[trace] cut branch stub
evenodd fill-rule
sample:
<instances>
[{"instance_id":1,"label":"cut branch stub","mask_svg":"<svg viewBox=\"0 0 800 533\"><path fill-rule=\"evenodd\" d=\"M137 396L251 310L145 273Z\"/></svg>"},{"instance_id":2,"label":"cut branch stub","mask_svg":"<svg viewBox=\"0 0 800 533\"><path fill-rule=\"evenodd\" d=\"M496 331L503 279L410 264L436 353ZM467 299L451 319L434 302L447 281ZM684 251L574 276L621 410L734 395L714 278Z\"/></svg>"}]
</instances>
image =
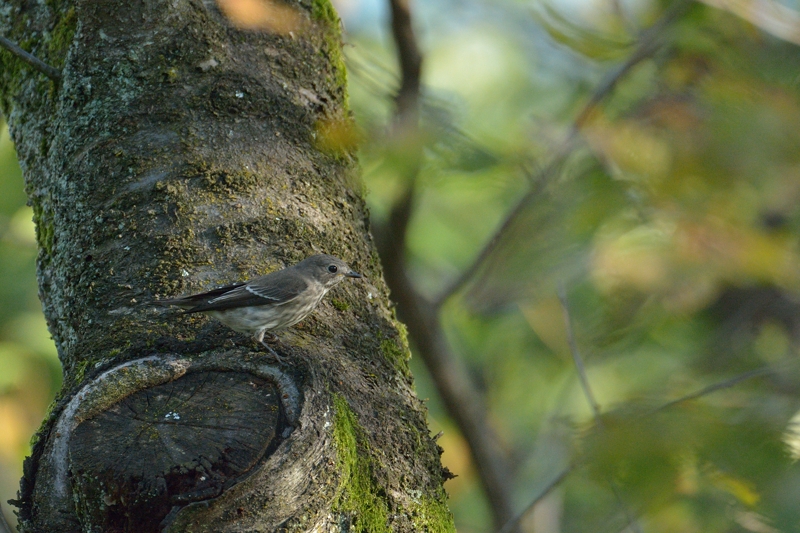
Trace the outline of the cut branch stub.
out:
<instances>
[{"instance_id":1,"label":"cut branch stub","mask_svg":"<svg viewBox=\"0 0 800 533\"><path fill-rule=\"evenodd\" d=\"M179 357L167 353L126 362L105 371L86 383L62 408L41 451L31 459L39 462L32 498L34 502L53 501L50 507L41 506L37 516L24 506L20 515L24 522L34 519L30 529L37 531L161 532L181 511L195 502L210 502L264 467L298 432L301 397L293 375L286 374L263 355L234 352L214 352L212 357Z\"/></svg>"},{"instance_id":2,"label":"cut branch stub","mask_svg":"<svg viewBox=\"0 0 800 533\"><path fill-rule=\"evenodd\" d=\"M155 531L172 508L218 496L276 448L286 427L286 419L282 412L278 388L274 383L243 372L206 371L190 373L174 381L137 392L77 426L69 445L73 492L80 497L77 503L84 526L100 527L104 531L130 531L133 525Z\"/></svg>"}]
</instances>

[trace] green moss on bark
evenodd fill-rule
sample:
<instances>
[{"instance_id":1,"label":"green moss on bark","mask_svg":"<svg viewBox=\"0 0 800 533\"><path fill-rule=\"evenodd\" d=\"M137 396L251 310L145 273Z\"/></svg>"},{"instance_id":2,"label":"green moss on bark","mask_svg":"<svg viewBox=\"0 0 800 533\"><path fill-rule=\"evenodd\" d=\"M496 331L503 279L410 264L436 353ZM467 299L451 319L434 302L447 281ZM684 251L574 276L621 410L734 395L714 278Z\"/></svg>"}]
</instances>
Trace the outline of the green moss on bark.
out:
<instances>
[{"instance_id":1,"label":"green moss on bark","mask_svg":"<svg viewBox=\"0 0 800 533\"><path fill-rule=\"evenodd\" d=\"M14 97L20 89L24 76L23 69L28 68L32 68L13 54L4 48L0 48L0 111L7 117L10 115ZM17 42L18 46L27 51L30 51L32 40L29 39L25 42ZM13 36L8 38L13 40Z\"/></svg>"},{"instance_id":2,"label":"green moss on bark","mask_svg":"<svg viewBox=\"0 0 800 533\"><path fill-rule=\"evenodd\" d=\"M322 50L327 54L333 74L329 82L343 91L343 98L342 105L345 113L349 108L347 89L347 77L344 56L342 52L340 19L330 0L313 0L312 7L312 19L322 26L322 35L326 46Z\"/></svg>"},{"instance_id":3,"label":"green moss on bark","mask_svg":"<svg viewBox=\"0 0 800 533\"><path fill-rule=\"evenodd\" d=\"M353 412L344 397L338 394L334 398L334 436L338 458L338 464L341 475L341 487L333 508L350 520L350 530L356 533L374 533L390 531L388 524L388 507L385 500L380 494L377 484L373 476L373 468L369 454L365 452L366 440Z\"/></svg>"},{"instance_id":4,"label":"green moss on bark","mask_svg":"<svg viewBox=\"0 0 800 533\"><path fill-rule=\"evenodd\" d=\"M418 503L411 511L412 519L415 527L415 531L430 533L452 533L456 531L452 514L447 506L444 495L441 500L430 498L420 498Z\"/></svg>"},{"instance_id":5,"label":"green moss on bark","mask_svg":"<svg viewBox=\"0 0 800 533\"><path fill-rule=\"evenodd\" d=\"M380 345L381 351L384 357L388 361L399 371L406 377L410 377L411 373L409 363L411 357L405 325L395 319L393 324L397 331L397 337L383 339Z\"/></svg>"},{"instance_id":6,"label":"green moss on bark","mask_svg":"<svg viewBox=\"0 0 800 533\"><path fill-rule=\"evenodd\" d=\"M10 31L6 31L4 35L19 46L53 67L59 68L63 66L67 50L73 39L77 25L77 18L73 6L61 13L62 6L48 1L48 5L52 11L54 23L52 29L39 35L32 36L28 16L24 15L17 19ZM7 116L10 114L15 96L19 91L26 76L25 69L35 69L5 49L0 47L0 111ZM42 79L38 80L36 90L41 93L51 95L59 85L39 74Z\"/></svg>"},{"instance_id":7,"label":"green moss on bark","mask_svg":"<svg viewBox=\"0 0 800 533\"><path fill-rule=\"evenodd\" d=\"M338 310L342 312L346 311L350 308L350 304L347 302L343 300L336 298L331 298L331 304Z\"/></svg>"},{"instance_id":8,"label":"green moss on bark","mask_svg":"<svg viewBox=\"0 0 800 533\"><path fill-rule=\"evenodd\" d=\"M45 261L52 255L52 251L54 240L55 229L53 223L53 213L43 205L41 201L34 200L32 203L33 213L33 220L35 224L36 232L36 237L39 248L43 255Z\"/></svg>"},{"instance_id":9,"label":"green moss on bark","mask_svg":"<svg viewBox=\"0 0 800 533\"><path fill-rule=\"evenodd\" d=\"M388 521L389 512L387 503L375 479L366 437L347 401L342 395L336 394L334 398L334 437L338 458L338 466L342 477L339 491L332 509L343 515L343 519L349 523L342 524L344 530L360 533L375 533L393 531ZM455 532L453 517L446 503L446 494L442 488L434 498L417 490L409 490L413 502L404 510L414 525L414 531L432 533L450 533Z\"/></svg>"},{"instance_id":10,"label":"green moss on bark","mask_svg":"<svg viewBox=\"0 0 800 533\"><path fill-rule=\"evenodd\" d=\"M50 40L47 45L47 58L51 66L58 68L63 67L67 52L73 40L77 25L77 19L74 8L70 8L58 21L51 32Z\"/></svg>"},{"instance_id":11,"label":"green moss on bark","mask_svg":"<svg viewBox=\"0 0 800 533\"><path fill-rule=\"evenodd\" d=\"M339 21L338 15L330 0L313 0L312 5L312 16L315 20L329 23L338 27Z\"/></svg>"}]
</instances>

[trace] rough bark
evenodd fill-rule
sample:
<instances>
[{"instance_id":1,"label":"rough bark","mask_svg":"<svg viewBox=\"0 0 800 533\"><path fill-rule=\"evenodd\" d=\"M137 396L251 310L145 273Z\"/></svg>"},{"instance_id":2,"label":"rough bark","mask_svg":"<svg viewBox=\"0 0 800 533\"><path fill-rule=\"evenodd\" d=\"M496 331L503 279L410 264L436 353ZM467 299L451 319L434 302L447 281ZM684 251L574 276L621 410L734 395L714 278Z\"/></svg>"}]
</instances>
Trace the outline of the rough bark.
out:
<instances>
[{"instance_id":1,"label":"rough bark","mask_svg":"<svg viewBox=\"0 0 800 533\"><path fill-rule=\"evenodd\" d=\"M0 51L0 106L7 117L24 172L37 227L40 297L64 370L64 386L39 433L25 470L18 506L23 531L451 531L454 525L446 505L439 449L429 436L423 407L413 394L406 339L392 312L367 225L367 217L352 150L324 132L345 132L348 118L338 19L327 0L295 1L302 25L287 35L234 29L210 0L92 0L0 3L0 32L62 71L61 83L47 79L7 53ZM278 366L251 341L204 317L187 317L149 305L157 297L173 296L263 274L319 252L339 255L367 278L338 286L311 317L282 335L283 350L293 363L287 367Z\"/></svg>"}]
</instances>

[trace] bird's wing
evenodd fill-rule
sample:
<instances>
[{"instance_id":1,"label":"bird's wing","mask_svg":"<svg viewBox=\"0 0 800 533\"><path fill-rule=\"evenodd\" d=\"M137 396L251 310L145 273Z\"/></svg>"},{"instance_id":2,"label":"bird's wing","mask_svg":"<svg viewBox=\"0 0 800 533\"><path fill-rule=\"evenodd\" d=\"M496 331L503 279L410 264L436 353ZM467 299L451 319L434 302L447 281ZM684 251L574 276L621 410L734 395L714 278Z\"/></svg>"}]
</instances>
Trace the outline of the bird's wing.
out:
<instances>
[{"instance_id":1,"label":"bird's wing","mask_svg":"<svg viewBox=\"0 0 800 533\"><path fill-rule=\"evenodd\" d=\"M159 300L154 303L167 306L171 305L187 309L189 309L202 304L206 303L210 300L229 292L238 287L245 285L246 282L238 282L201 293L175 298Z\"/></svg>"},{"instance_id":2,"label":"bird's wing","mask_svg":"<svg viewBox=\"0 0 800 533\"><path fill-rule=\"evenodd\" d=\"M285 269L275 273L255 279L247 283L247 290L273 303L283 304L295 299L304 291L308 288L308 282L302 277L298 275L291 269Z\"/></svg>"},{"instance_id":3,"label":"bird's wing","mask_svg":"<svg viewBox=\"0 0 800 533\"><path fill-rule=\"evenodd\" d=\"M287 275L286 269L250 281L245 284L234 287L230 290L212 298L208 298L187 310L187 313L203 312L264 305L279 305L294 300L301 292L307 288L306 280L298 276Z\"/></svg>"}]
</instances>

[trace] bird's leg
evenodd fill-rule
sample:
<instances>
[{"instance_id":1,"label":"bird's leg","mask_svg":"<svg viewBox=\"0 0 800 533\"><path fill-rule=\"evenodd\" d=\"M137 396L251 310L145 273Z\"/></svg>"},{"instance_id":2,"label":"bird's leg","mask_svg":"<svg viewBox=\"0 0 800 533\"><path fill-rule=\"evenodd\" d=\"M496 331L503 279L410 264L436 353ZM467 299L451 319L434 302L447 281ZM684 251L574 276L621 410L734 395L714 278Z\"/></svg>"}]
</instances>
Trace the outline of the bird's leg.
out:
<instances>
[{"instance_id":1,"label":"bird's leg","mask_svg":"<svg viewBox=\"0 0 800 533\"><path fill-rule=\"evenodd\" d=\"M268 343L262 340L258 342L272 355L272 356L279 364L283 365L287 364L287 358L278 354Z\"/></svg>"},{"instance_id":2,"label":"bird's leg","mask_svg":"<svg viewBox=\"0 0 800 533\"><path fill-rule=\"evenodd\" d=\"M279 364L284 365L288 364L287 358L278 354L268 343L269 341L275 342L278 340L277 336L271 333L264 331L259 331L255 336L255 340L261 344L274 358ZM268 336L266 340L265 341L265 336Z\"/></svg>"}]
</instances>

